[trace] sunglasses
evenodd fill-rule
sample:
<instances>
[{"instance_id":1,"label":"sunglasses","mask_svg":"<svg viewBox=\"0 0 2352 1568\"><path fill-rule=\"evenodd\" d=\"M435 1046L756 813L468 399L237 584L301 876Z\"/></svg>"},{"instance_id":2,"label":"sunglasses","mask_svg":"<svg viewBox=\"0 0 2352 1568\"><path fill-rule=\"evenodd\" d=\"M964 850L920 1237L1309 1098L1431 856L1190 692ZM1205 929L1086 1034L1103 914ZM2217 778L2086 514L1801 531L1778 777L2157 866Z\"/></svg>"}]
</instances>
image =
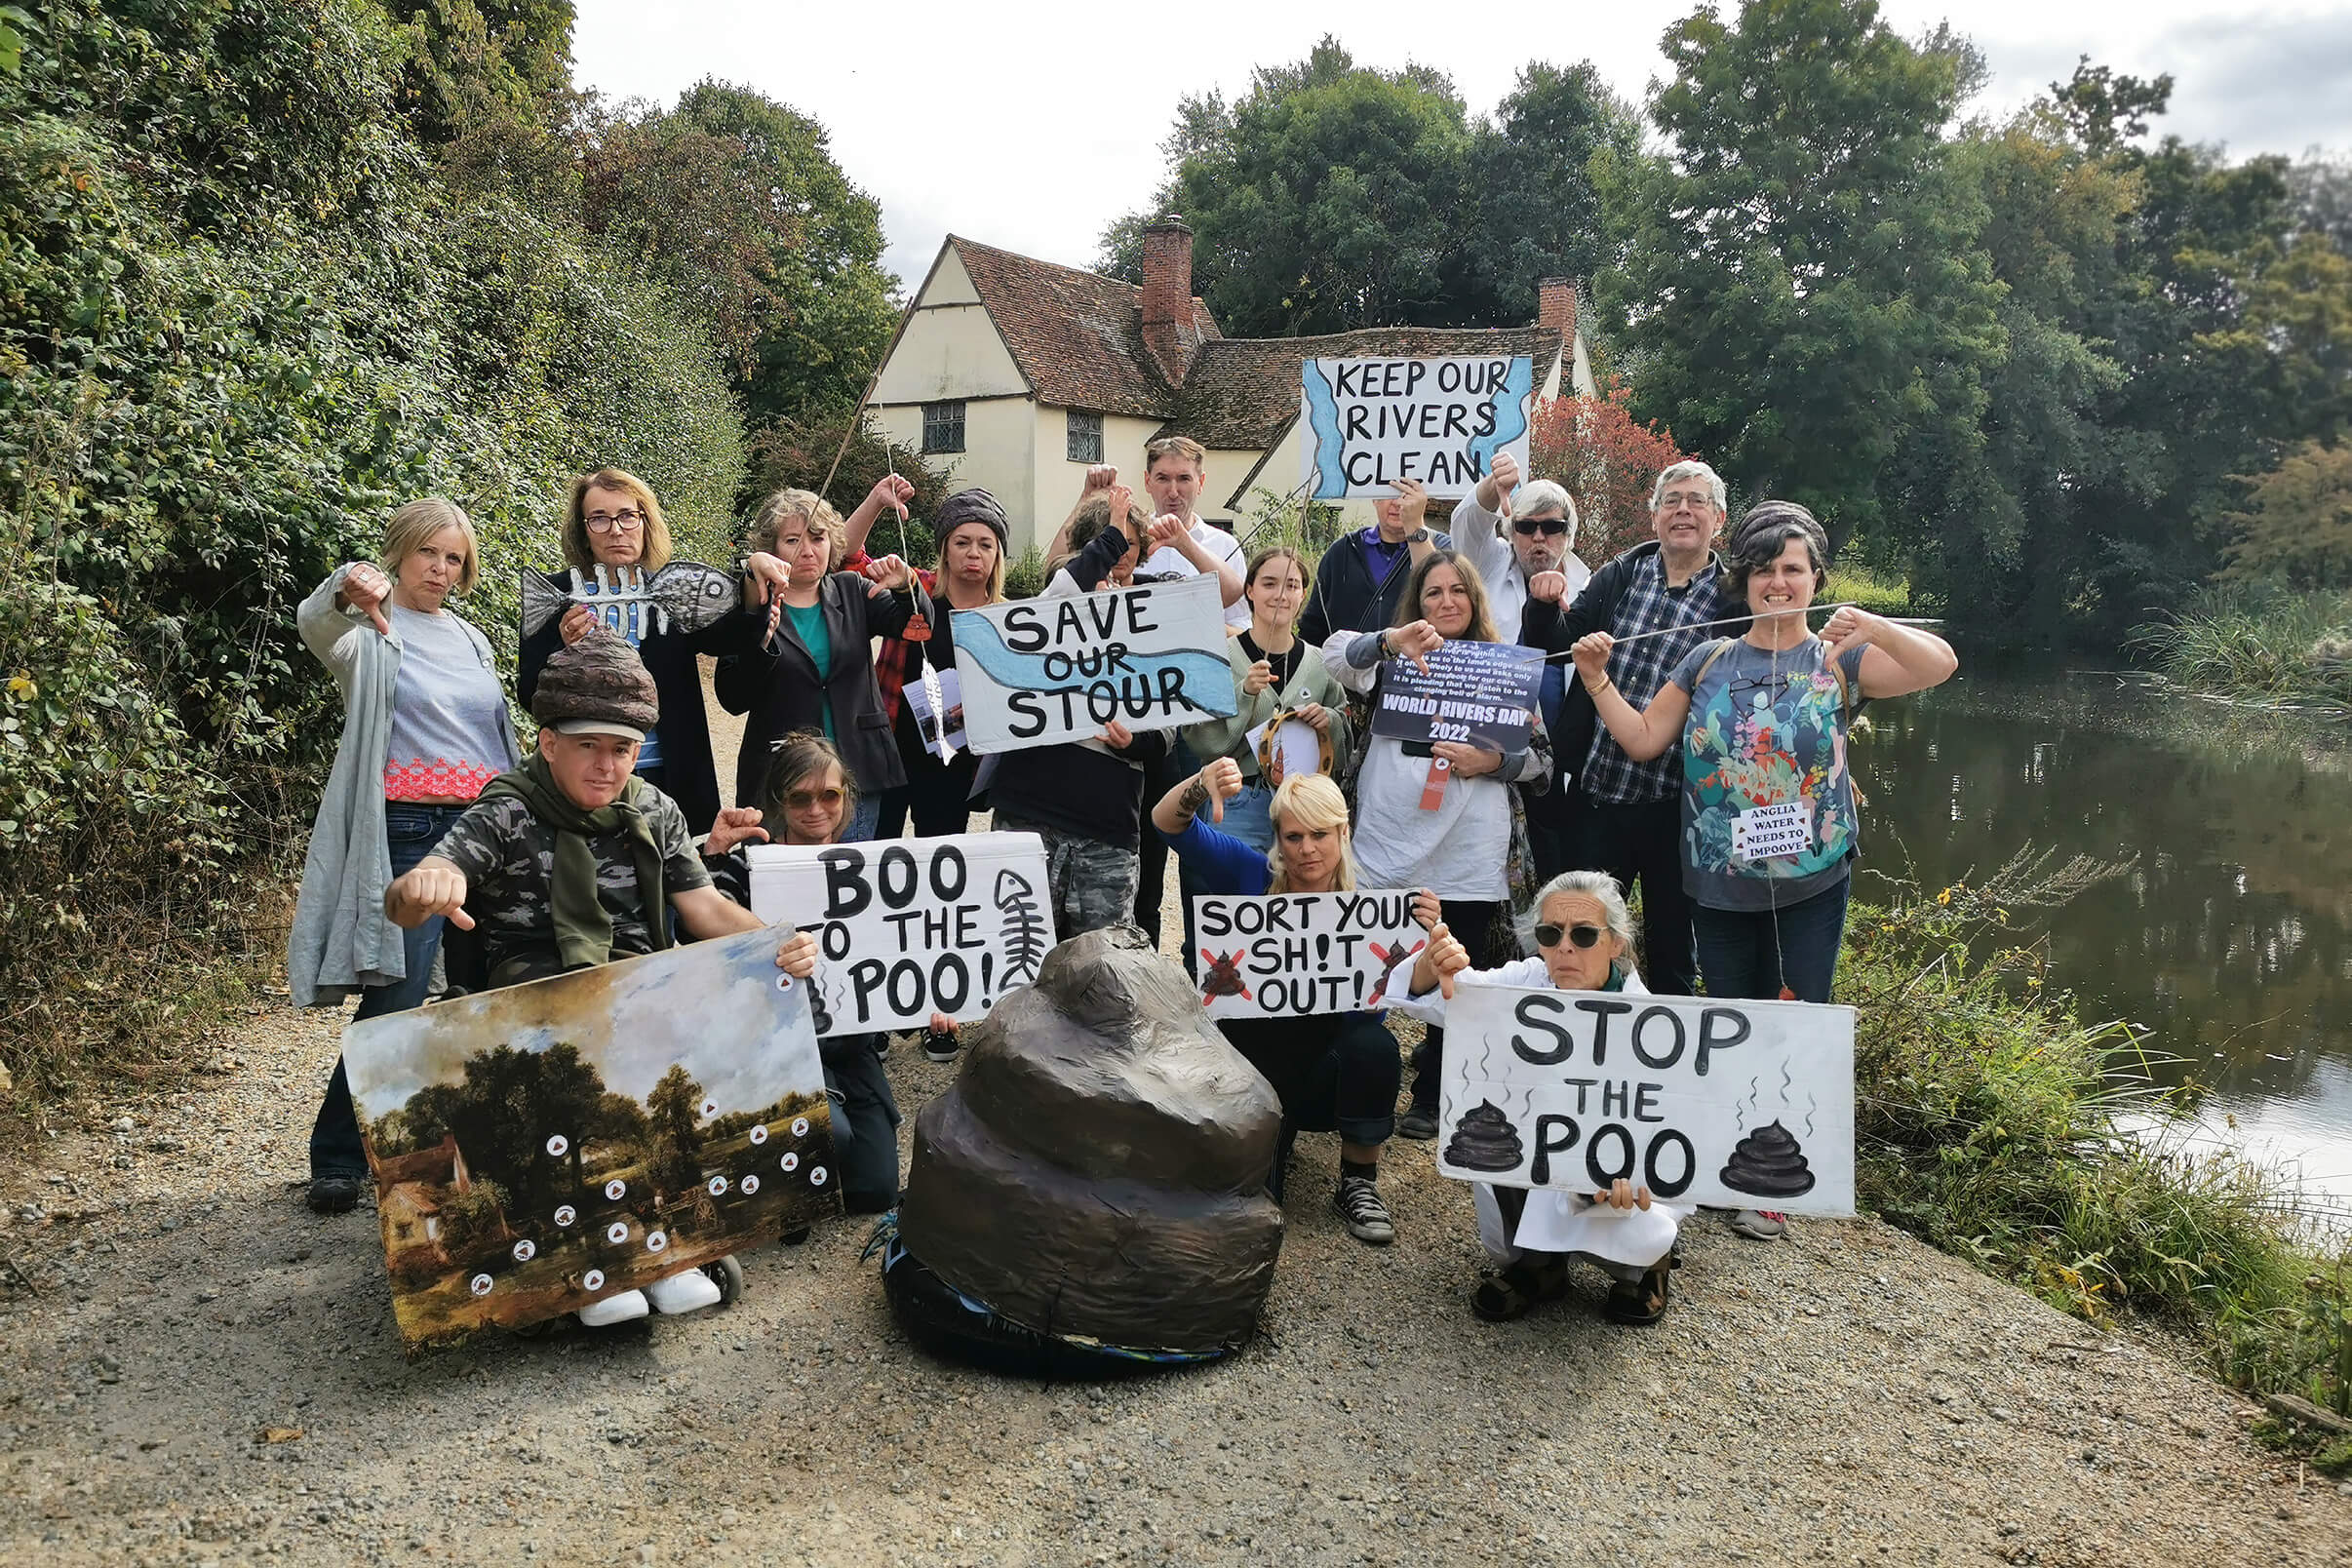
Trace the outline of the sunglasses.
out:
<instances>
[{"instance_id":1,"label":"sunglasses","mask_svg":"<svg viewBox=\"0 0 2352 1568\"><path fill-rule=\"evenodd\" d=\"M1547 535L1565 535L1568 526L1564 516L1540 519L1514 519L1512 525L1514 532L1522 536L1533 536L1540 533Z\"/></svg>"},{"instance_id":2,"label":"sunglasses","mask_svg":"<svg viewBox=\"0 0 2352 1568\"><path fill-rule=\"evenodd\" d=\"M828 808L839 807L844 799L844 791L835 788L819 790L798 790L786 792L783 803L789 810L802 811L821 804Z\"/></svg>"},{"instance_id":3,"label":"sunglasses","mask_svg":"<svg viewBox=\"0 0 2352 1568\"><path fill-rule=\"evenodd\" d=\"M1535 936L1540 946L1547 948L1558 946L1564 937L1580 949L1592 949L1606 932L1603 927L1588 924L1565 926L1546 921L1535 926Z\"/></svg>"}]
</instances>

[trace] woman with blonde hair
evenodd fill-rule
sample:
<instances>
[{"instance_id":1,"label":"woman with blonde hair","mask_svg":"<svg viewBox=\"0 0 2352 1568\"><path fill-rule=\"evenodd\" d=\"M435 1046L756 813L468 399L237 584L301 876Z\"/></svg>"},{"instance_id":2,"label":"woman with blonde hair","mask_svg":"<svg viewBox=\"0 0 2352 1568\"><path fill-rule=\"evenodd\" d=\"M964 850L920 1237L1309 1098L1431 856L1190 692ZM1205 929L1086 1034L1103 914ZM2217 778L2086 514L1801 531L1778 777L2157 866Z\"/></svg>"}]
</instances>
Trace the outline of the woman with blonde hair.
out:
<instances>
[{"instance_id":1,"label":"woman with blonde hair","mask_svg":"<svg viewBox=\"0 0 2352 1568\"><path fill-rule=\"evenodd\" d=\"M764 626L761 610L772 586L780 588L787 574L772 555L755 552L744 562L742 597L737 609L701 631L644 629L634 644L659 693L659 720L640 747L636 772L677 802L694 835L710 830L721 806L697 654L723 655L753 647ZM606 467L573 480L568 499L561 545L569 568L555 579L568 594L599 573L658 572L672 561L672 538L659 502L646 482L623 470ZM587 605L575 605L521 644L516 689L527 708L533 700L540 670L556 649L579 641L596 621Z\"/></svg>"},{"instance_id":2,"label":"woman with blonde hair","mask_svg":"<svg viewBox=\"0 0 2352 1568\"><path fill-rule=\"evenodd\" d=\"M1371 1245L1393 1241L1394 1223L1376 1186L1381 1148L1393 1130L1393 1111L1401 1074L1396 1042L1376 1013L1353 1011L1294 1017L1219 1021L1229 1040L1274 1086L1283 1108L1282 1137L1268 1188L1279 1202L1290 1151L1299 1130L1338 1131L1342 1170L1332 1205L1352 1236ZM1166 793L1152 817L1201 892L1217 896L1352 891L1359 880L1344 795L1327 775L1302 774L1283 780L1271 804L1274 847L1263 853L1201 820L1204 808L1215 818L1245 785L1234 761L1221 757ZM1416 917L1434 921L1434 900L1416 900Z\"/></svg>"},{"instance_id":3,"label":"woman with blonde hair","mask_svg":"<svg viewBox=\"0 0 2352 1568\"><path fill-rule=\"evenodd\" d=\"M894 555L870 562L861 572L840 570L848 545L843 521L831 505L807 490L785 489L770 494L754 518L753 549L775 556L787 571L764 641L721 662L713 688L725 711L748 716L735 779L738 804L757 801L774 752L795 730L813 730L834 743L862 792L853 819L840 835L844 843L872 839L880 818L879 793L904 785L906 778L877 680L872 648L874 637L899 637L916 618L932 619L931 602L904 561Z\"/></svg>"},{"instance_id":4,"label":"woman with blonde hair","mask_svg":"<svg viewBox=\"0 0 2352 1568\"><path fill-rule=\"evenodd\" d=\"M295 1005L338 1006L352 991L361 992L360 1020L415 1007L423 1002L444 927L438 918L404 932L385 916L382 897L391 881L422 860L492 778L519 764L520 752L490 645L480 631L446 608L448 599L470 589L478 574L478 541L471 521L455 503L436 497L407 502L388 521L379 563L353 562L337 568L298 608L295 619L304 644L337 679L347 712L342 736L312 830L288 953L289 984ZM339 1057L311 1133L309 1206L323 1213L353 1208L368 1166Z\"/></svg>"},{"instance_id":5,"label":"woman with blonde hair","mask_svg":"<svg viewBox=\"0 0 2352 1568\"><path fill-rule=\"evenodd\" d=\"M1534 720L1528 748L1510 755L1453 740L1411 746L1395 737L1373 736L1356 776L1356 832L1366 876L1373 886L1431 888L1441 901L1444 921L1473 955L1485 955L1510 908L1509 867L1513 837L1511 784L1538 794L1549 787L1552 758L1539 715ZM1406 656L1420 661L1448 642L1498 640L1484 585L1473 568L1452 551L1440 548L1414 568L1392 628L1376 633L1335 633L1323 648L1326 663L1343 687L1364 695L1376 711L1388 661ZM1409 1138L1434 1137L1444 1032L1431 1027L1415 1054L1415 1078L1410 1105L1397 1129Z\"/></svg>"}]
</instances>

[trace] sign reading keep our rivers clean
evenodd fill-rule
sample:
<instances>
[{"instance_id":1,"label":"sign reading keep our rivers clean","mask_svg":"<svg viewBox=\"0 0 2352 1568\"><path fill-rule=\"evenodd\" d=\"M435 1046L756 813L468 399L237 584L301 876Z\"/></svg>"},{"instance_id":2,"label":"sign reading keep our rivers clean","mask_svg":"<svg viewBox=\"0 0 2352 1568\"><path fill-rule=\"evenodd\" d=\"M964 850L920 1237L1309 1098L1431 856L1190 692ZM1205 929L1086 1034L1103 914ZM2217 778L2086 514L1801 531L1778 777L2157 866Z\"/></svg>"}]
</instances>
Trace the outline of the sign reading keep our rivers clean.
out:
<instances>
[{"instance_id":1,"label":"sign reading keep our rivers clean","mask_svg":"<svg viewBox=\"0 0 2352 1568\"><path fill-rule=\"evenodd\" d=\"M1399 480L1418 481L1433 495L1464 495L1487 475L1498 452L1509 451L1525 472L1529 464L1530 406L1536 385L1531 356L1494 356L1445 358L1305 359L1302 368L1302 478L1317 499L1392 496Z\"/></svg>"},{"instance_id":2,"label":"sign reading keep our rivers clean","mask_svg":"<svg viewBox=\"0 0 2352 1568\"><path fill-rule=\"evenodd\" d=\"M986 755L1096 737L1114 720L1132 731L1175 728L1237 712L1219 583L1213 576L1195 577L1079 595L1026 600L954 611L954 637L967 744L974 753Z\"/></svg>"},{"instance_id":3,"label":"sign reading keep our rivers clean","mask_svg":"<svg viewBox=\"0 0 2352 1568\"><path fill-rule=\"evenodd\" d=\"M1669 1200L1834 1216L1853 1214L1855 1178L1854 1011L1843 1006L1635 994L1518 989L1467 983L1448 1004L1437 1154L1446 1175L1505 1185L1592 1192L1623 1176Z\"/></svg>"}]
</instances>

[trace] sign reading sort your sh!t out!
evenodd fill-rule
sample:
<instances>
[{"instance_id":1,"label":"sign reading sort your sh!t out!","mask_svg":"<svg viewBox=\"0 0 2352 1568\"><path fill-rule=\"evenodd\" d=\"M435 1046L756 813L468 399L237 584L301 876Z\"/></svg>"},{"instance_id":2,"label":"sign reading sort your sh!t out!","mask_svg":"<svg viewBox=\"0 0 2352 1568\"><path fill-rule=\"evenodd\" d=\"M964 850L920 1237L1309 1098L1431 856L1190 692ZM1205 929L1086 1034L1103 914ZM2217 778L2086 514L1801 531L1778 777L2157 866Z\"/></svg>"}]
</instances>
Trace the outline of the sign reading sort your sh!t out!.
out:
<instances>
[{"instance_id":1,"label":"sign reading sort your sh!t out!","mask_svg":"<svg viewBox=\"0 0 2352 1568\"><path fill-rule=\"evenodd\" d=\"M1531 356L1303 360L1302 372L1302 478L1317 500L1393 495L1399 480L1417 481L1434 495L1459 496L1487 475L1498 453L1507 451L1527 470L1530 407L1536 383Z\"/></svg>"}]
</instances>

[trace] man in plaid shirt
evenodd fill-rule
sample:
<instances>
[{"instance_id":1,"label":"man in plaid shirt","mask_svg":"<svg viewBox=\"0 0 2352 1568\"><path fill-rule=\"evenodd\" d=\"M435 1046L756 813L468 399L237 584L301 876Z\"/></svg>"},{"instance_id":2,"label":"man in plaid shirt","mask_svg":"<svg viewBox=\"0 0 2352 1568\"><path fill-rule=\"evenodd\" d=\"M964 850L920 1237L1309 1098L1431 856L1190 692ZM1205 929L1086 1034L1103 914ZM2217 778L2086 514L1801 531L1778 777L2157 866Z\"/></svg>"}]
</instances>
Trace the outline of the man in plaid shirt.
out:
<instances>
[{"instance_id":1,"label":"man in plaid shirt","mask_svg":"<svg viewBox=\"0 0 2352 1568\"><path fill-rule=\"evenodd\" d=\"M1712 638L1740 634L1741 626L1696 627L1743 611L1724 595L1722 565L1711 548L1727 518L1724 483L1709 465L1691 459L1667 466L1654 485L1652 525L1656 536L1602 567L1564 611L1565 578L1553 571L1532 578L1520 642L1561 655L1588 632L1608 631L1620 644L1609 664L1609 677L1636 710L1646 707L1669 673L1692 648ZM1642 910L1642 974L1653 992L1689 995L1697 982L1690 902L1683 883L1680 812L1681 749L1675 746L1651 763L1634 763L1596 721L1589 697L1574 680L1568 682L1556 750L1560 774L1553 787L1566 799L1570 866L1608 872L1629 895L1639 882Z\"/></svg>"}]
</instances>

